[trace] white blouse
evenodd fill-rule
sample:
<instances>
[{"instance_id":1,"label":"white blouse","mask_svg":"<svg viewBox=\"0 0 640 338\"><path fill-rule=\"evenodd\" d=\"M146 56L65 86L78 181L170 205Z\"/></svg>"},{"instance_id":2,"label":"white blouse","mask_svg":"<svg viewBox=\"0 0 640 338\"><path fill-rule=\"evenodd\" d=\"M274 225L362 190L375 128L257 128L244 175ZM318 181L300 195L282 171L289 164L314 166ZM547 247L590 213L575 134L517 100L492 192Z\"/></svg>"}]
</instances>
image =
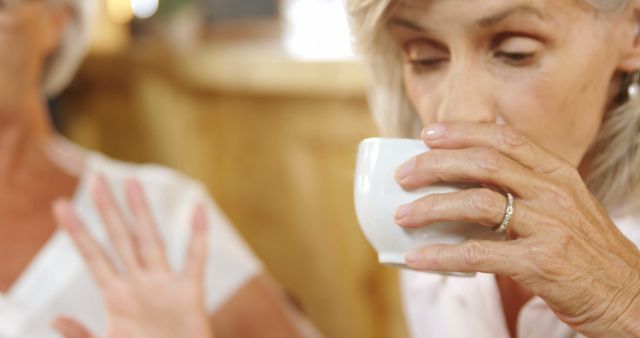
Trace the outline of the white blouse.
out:
<instances>
[{"instance_id":1,"label":"white blouse","mask_svg":"<svg viewBox=\"0 0 640 338\"><path fill-rule=\"evenodd\" d=\"M164 239L169 261L176 270L181 265L190 239L191 219L194 206L199 202L206 205L210 224L209 253L206 271L206 306L212 314L241 287L252 278L261 272L261 263L257 260L214 202L209 198L205 188L200 184L168 169L158 166L136 166L115 161L94 153L88 153L85 168L72 202L89 229L102 243L107 243L106 234L91 198L90 181L96 172L105 175L120 203L124 206L123 181L128 178L136 178L141 181L158 224L159 230ZM98 290L83 262L68 236L58 230L43 247L6 295L0 292L0 338L56 338L60 336L49 326L53 319L60 315L66 315L78 320L100 336L105 328L105 309Z\"/></svg>"},{"instance_id":2,"label":"white blouse","mask_svg":"<svg viewBox=\"0 0 640 338\"><path fill-rule=\"evenodd\" d=\"M488 274L479 274L474 278L453 277L410 271L402 271L401 280L406 315L413 338L510 338L505 319L498 287L494 275ZM534 297L522 308L517 321L517 338L584 338L558 319L546 304L538 297ZM621 231L636 245L640 245L640 217L629 215L622 217L615 217L616 223Z\"/></svg>"}]
</instances>

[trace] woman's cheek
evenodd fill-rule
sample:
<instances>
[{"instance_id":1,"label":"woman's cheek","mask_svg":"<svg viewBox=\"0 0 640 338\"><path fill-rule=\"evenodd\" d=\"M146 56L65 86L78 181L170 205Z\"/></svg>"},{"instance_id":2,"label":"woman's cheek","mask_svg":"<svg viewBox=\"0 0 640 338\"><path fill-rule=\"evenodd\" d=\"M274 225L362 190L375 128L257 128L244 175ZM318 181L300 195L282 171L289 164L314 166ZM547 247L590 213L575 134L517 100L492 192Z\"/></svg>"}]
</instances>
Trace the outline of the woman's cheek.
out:
<instances>
[{"instance_id":1,"label":"woman's cheek","mask_svg":"<svg viewBox=\"0 0 640 338\"><path fill-rule=\"evenodd\" d=\"M545 85L540 82L530 81L524 81L516 86L501 88L502 96L500 106L501 113L508 124L521 132L535 143L549 150L568 161L575 162L576 152L582 150L569 145L575 145L578 131L572 111L563 110L565 95L569 95L565 89L550 85ZM564 137L558 138L559 134Z\"/></svg>"}]
</instances>

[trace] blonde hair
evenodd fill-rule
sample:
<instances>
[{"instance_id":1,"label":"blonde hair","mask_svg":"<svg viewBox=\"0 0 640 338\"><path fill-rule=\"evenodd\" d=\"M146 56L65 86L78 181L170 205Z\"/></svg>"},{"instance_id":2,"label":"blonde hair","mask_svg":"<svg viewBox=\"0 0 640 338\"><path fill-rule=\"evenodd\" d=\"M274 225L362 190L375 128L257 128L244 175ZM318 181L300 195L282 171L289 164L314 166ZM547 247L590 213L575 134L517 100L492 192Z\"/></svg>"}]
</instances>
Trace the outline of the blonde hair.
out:
<instances>
[{"instance_id":1,"label":"blonde hair","mask_svg":"<svg viewBox=\"0 0 640 338\"><path fill-rule=\"evenodd\" d=\"M92 25L96 7L96 0L48 0L50 6L68 6L71 11L71 17L65 28L61 43L57 50L47 61L45 66L44 75L43 92L48 97L52 97L57 95L67 87L73 78L88 48Z\"/></svg>"},{"instance_id":2,"label":"blonde hair","mask_svg":"<svg viewBox=\"0 0 640 338\"><path fill-rule=\"evenodd\" d=\"M392 0L347 0L347 6L357 49L361 55L366 66L371 82L369 101L373 116L382 134L389 137L417 137L421 124L405 92L403 80L402 57L385 28L387 18L394 10L393 6L400 2ZM608 111L596 141L590 152L586 182L593 193L607 208L614 208L625 203L640 187L640 99L630 99ZM621 7L629 0L585 0L600 11L612 11Z\"/></svg>"}]
</instances>

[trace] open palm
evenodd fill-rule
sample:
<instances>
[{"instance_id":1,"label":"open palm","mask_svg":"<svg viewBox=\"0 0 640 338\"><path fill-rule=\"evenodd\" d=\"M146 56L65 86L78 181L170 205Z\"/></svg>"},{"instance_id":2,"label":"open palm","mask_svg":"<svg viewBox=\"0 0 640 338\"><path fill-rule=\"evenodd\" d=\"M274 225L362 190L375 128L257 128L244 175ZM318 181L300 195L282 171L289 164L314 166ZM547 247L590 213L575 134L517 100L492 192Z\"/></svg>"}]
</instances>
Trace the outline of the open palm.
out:
<instances>
[{"instance_id":1,"label":"open palm","mask_svg":"<svg viewBox=\"0 0 640 338\"><path fill-rule=\"evenodd\" d=\"M135 181L128 181L125 186L128 205L134 218L134 224L129 224L116 204L104 178L100 176L94 181L93 196L117 259L118 265L111 260L105 250L90 233L66 201L56 202L54 213L59 224L71 237L86 263L101 291L108 315L106 338L174 338L178 337L201 338L213 338L204 303L203 276L207 250L206 235L207 221L203 207L197 206L194 211L192 240L186 255L184 267L181 272L173 272L167 260L164 247L140 185ZM97 337L74 319L61 317L54 322L54 327L67 338L95 338Z\"/></svg>"}]
</instances>

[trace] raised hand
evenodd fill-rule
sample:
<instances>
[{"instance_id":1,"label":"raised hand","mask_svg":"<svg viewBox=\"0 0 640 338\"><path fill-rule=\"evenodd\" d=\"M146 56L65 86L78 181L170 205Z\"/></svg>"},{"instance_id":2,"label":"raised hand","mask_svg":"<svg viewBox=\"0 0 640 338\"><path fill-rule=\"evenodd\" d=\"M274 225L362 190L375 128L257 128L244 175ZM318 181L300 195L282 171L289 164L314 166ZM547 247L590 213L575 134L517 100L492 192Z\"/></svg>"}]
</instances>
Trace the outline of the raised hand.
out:
<instances>
[{"instance_id":1,"label":"raised hand","mask_svg":"<svg viewBox=\"0 0 640 338\"><path fill-rule=\"evenodd\" d=\"M175 273L169 265L164 247L140 184L134 180L126 182L125 187L128 206L134 218L131 223L126 220L102 176L98 176L94 182L93 198L105 227L118 264L108 255L106 251L89 232L67 201L58 201L54 206L54 214L60 227L70 235L101 291L108 316L105 338L213 338L213 333L209 323L204 301L203 275L207 253L207 221L203 206L196 206L194 211L192 239L181 271ZM70 318L59 317L52 325L66 338L96 338L93 334L80 323Z\"/></svg>"}]
</instances>

